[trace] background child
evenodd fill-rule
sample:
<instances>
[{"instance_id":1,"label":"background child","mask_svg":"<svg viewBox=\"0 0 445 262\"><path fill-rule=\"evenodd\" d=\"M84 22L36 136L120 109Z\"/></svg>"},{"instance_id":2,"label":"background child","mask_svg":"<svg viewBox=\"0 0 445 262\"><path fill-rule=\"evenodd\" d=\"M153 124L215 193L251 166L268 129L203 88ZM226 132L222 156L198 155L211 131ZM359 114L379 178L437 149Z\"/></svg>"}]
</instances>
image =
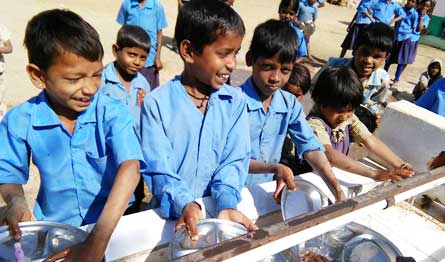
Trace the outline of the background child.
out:
<instances>
[{"instance_id":1,"label":"background child","mask_svg":"<svg viewBox=\"0 0 445 262\"><path fill-rule=\"evenodd\" d=\"M389 85L390 79L388 73L383 69L379 67L384 63L387 56L392 47L394 36L394 31L388 25L381 23L372 23L361 30L357 40L356 48L353 52L353 58L329 58L327 66L340 67L346 66L354 70L363 86L363 100L362 104L364 108L364 112L369 112L374 119L365 124L372 133L379 122L380 117L386 105L389 92ZM324 68L323 68L313 77L313 83L315 83ZM361 120L363 115L357 115Z\"/></svg>"},{"instance_id":2,"label":"background child","mask_svg":"<svg viewBox=\"0 0 445 262\"><path fill-rule=\"evenodd\" d=\"M26 68L32 82L38 88L43 90L39 95L14 108L8 113L0 124L0 192L8 207L5 218L2 222L9 223L14 239L19 240L21 234L17 223L31 219L25 199L22 185L28 181L30 156L40 172L41 184L34 210L35 217L39 220L62 222L76 226L96 223L89 237L82 243L52 256L48 261L54 261L65 258L70 261L82 261L86 256L93 261L102 260L107 243L114 229L127 206L139 178L139 167L142 162L142 153L134 131L132 119L126 106L120 103L115 103L109 98L96 93L101 80L103 49L97 33L89 24L76 14L70 11L56 9L43 12L33 17L27 25L24 42L28 51L29 63Z\"/></svg>"},{"instance_id":3,"label":"background child","mask_svg":"<svg viewBox=\"0 0 445 262\"><path fill-rule=\"evenodd\" d=\"M307 50L307 57L312 61L314 60L311 55L310 50L310 37L315 31L315 22L317 18L318 14L318 9L315 4L317 0L307 0L307 2L300 2L297 17L297 24L303 31L305 37Z\"/></svg>"},{"instance_id":4,"label":"background child","mask_svg":"<svg viewBox=\"0 0 445 262\"><path fill-rule=\"evenodd\" d=\"M127 24L140 26L146 31L150 38L151 42L151 48L145 64L145 67L141 69L141 73L149 82L151 89L153 89L159 86L159 72L163 67L161 60L161 52L163 35L162 30L167 27L167 22L162 4L157 0L139 0L135 1L131 0L124 0L117 16L117 22L122 25Z\"/></svg>"},{"instance_id":5,"label":"background child","mask_svg":"<svg viewBox=\"0 0 445 262\"><path fill-rule=\"evenodd\" d=\"M427 67L427 71L423 72L420 76L419 81L413 90L414 100L418 100L434 82L442 78L441 69L442 65L442 61L436 58L432 60L431 61Z\"/></svg>"},{"instance_id":6,"label":"background child","mask_svg":"<svg viewBox=\"0 0 445 262\"><path fill-rule=\"evenodd\" d=\"M139 72L144 66L148 54L150 49L150 38L143 29L137 26L129 25L124 25L118 32L116 43L112 47L113 54L117 60L109 64L104 68L101 86L99 90L103 94L118 100L127 105L133 116L134 128L137 135L140 141L140 119L142 102L147 92L150 92L150 86L146 79ZM134 213L139 211L141 202L145 195L143 181L141 178L135 192L135 201L131 207L127 209L126 214Z\"/></svg>"},{"instance_id":7,"label":"background child","mask_svg":"<svg viewBox=\"0 0 445 262\"><path fill-rule=\"evenodd\" d=\"M388 71L391 64L397 64L397 69L395 74L394 83L395 84L399 81L402 73L407 64L413 64L415 57L415 42L411 42L411 37L413 33L417 28L418 22L418 13L415 8L418 0L408 0L404 7L401 10L401 15L402 19L396 23L395 30L395 42L385 65L385 70Z\"/></svg>"},{"instance_id":8,"label":"background child","mask_svg":"<svg viewBox=\"0 0 445 262\"><path fill-rule=\"evenodd\" d=\"M284 22L288 22L295 31L297 35L298 41L298 49L296 62L302 62L304 58L308 55L305 37L303 32L295 23L296 14L298 13L299 5L299 0L281 0L279 7L279 16L280 20Z\"/></svg>"},{"instance_id":9,"label":"background child","mask_svg":"<svg viewBox=\"0 0 445 262\"><path fill-rule=\"evenodd\" d=\"M12 52L13 50L12 44L11 41L11 35L9 31L4 25L0 24L0 121L1 121L7 110L7 106L6 99L4 81L4 75L6 70L6 66L4 58L4 54L8 54Z\"/></svg>"},{"instance_id":10,"label":"background child","mask_svg":"<svg viewBox=\"0 0 445 262\"><path fill-rule=\"evenodd\" d=\"M251 148L249 171L246 185L256 184L271 181L275 175L278 184L273 198L279 202L281 191L286 184L291 189L295 188L293 173L288 167L279 163L285 137L288 132L297 148L297 153L301 159L306 159L319 173L330 189L337 200L344 200L344 195L323 152L323 147L319 144L304 117L302 107L293 95L280 89L289 81L297 51L296 36L289 24L276 20L269 20L256 27L246 59L246 64L252 67L252 75L241 87L247 101L247 110L249 117Z\"/></svg>"},{"instance_id":11,"label":"background child","mask_svg":"<svg viewBox=\"0 0 445 262\"><path fill-rule=\"evenodd\" d=\"M416 104L426 109L442 116L445 116L445 78L441 78L433 83L423 95L417 100Z\"/></svg>"},{"instance_id":12,"label":"background child","mask_svg":"<svg viewBox=\"0 0 445 262\"><path fill-rule=\"evenodd\" d=\"M357 11L349 25L347 29L347 34L344 40L341 45L342 49L341 54L340 52L340 57L344 57L348 49L349 50L354 50L355 44L360 31L367 25L371 23L375 23L375 19L372 16L370 7L372 2L371 0L362 0L357 7Z\"/></svg>"},{"instance_id":13,"label":"background child","mask_svg":"<svg viewBox=\"0 0 445 262\"><path fill-rule=\"evenodd\" d=\"M194 200L206 196L211 195L215 202L219 218L241 223L250 231L258 228L236 208L241 197L240 192L247 175L249 156L248 122L245 101L236 89L225 84L236 65L236 54L239 50L245 31L244 25L238 14L228 5L222 2L200 1L195 0L190 4L186 5L180 10L175 29L175 37L181 58L184 62L184 69L181 75L176 77L161 87L148 94L144 101L141 120L142 124L142 142L144 156L150 168L144 176L154 195L160 203L161 215L168 218L179 218L175 229L186 225L193 240L198 238L196 222L203 217L200 207Z\"/></svg>"},{"instance_id":14,"label":"background child","mask_svg":"<svg viewBox=\"0 0 445 262\"><path fill-rule=\"evenodd\" d=\"M367 129L354 114L354 110L359 107L362 97L361 85L355 72L348 68L344 67L342 68L328 68L321 73L312 91L311 96L315 103L308 116L308 122L312 127L317 137L326 149L326 154L331 164L336 167L353 173L372 178L377 181L382 181L390 179L399 180L409 177L414 173L413 168L402 160L389 149L383 142L373 135ZM350 142L362 144L367 150L371 152L382 160L384 165L389 170L373 170L351 159L347 156L349 149Z\"/></svg>"},{"instance_id":15,"label":"background child","mask_svg":"<svg viewBox=\"0 0 445 262\"><path fill-rule=\"evenodd\" d=\"M372 16L375 20L375 22L378 22L383 23L387 25L392 25L392 24L397 22L403 18L403 14L401 8L401 7L396 1L392 0L375 0L374 2L373 0L370 8L371 10Z\"/></svg>"},{"instance_id":16,"label":"background child","mask_svg":"<svg viewBox=\"0 0 445 262\"><path fill-rule=\"evenodd\" d=\"M418 17L417 26L411 35L411 45L413 49L411 51L411 55L413 58L413 62L415 58L416 57L418 44L419 44L420 36L426 34L428 25L429 23L430 17L428 14L428 12L431 7L431 1L429 0L422 0L418 2L417 9Z\"/></svg>"}]
</instances>

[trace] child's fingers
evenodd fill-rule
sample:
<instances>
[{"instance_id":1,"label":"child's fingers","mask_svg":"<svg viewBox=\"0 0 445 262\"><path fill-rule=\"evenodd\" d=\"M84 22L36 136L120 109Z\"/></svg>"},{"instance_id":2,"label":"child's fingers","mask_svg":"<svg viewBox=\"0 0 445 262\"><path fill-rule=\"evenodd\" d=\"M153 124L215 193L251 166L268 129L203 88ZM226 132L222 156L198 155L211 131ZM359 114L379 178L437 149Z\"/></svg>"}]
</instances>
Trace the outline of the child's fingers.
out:
<instances>
[{"instance_id":1,"label":"child's fingers","mask_svg":"<svg viewBox=\"0 0 445 262\"><path fill-rule=\"evenodd\" d=\"M282 192L284 188L285 184L282 180L277 180L277 181L276 185L277 183L276 189L273 195L273 197L276 203L279 204L280 204L281 196Z\"/></svg>"},{"instance_id":2,"label":"child's fingers","mask_svg":"<svg viewBox=\"0 0 445 262\"><path fill-rule=\"evenodd\" d=\"M21 237L22 234L18 224L19 222L19 221L16 216L7 216L6 218L6 222L9 226L10 233L13 239L17 241L18 241L22 238Z\"/></svg>"},{"instance_id":3,"label":"child's fingers","mask_svg":"<svg viewBox=\"0 0 445 262\"><path fill-rule=\"evenodd\" d=\"M68 257L72 250L72 249L73 248L69 247L65 249L50 256L43 261L44 262L51 262L58 261L67 257Z\"/></svg>"},{"instance_id":4,"label":"child's fingers","mask_svg":"<svg viewBox=\"0 0 445 262\"><path fill-rule=\"evenodd\" d=\"M197 225L197 219L194 217L187 217L185 220L185 225L187 229L187 231L191 239L191 240L195 241L199 239L199 235Z\"/></svg>"}]
</instances>

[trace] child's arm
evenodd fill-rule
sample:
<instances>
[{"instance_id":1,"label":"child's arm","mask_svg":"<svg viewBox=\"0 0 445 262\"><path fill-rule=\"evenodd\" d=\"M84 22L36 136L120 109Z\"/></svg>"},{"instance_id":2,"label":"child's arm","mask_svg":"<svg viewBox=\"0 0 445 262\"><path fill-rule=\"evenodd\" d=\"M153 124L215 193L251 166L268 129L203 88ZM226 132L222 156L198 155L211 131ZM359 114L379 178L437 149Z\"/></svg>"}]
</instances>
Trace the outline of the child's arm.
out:
<instances>
[{"instance_id":1,"label":"child's arm","mask_svg":"<svg viewBox=\"0 0 445 262\"><path fill-rule=\"evenodd\" d=\"M161 51L162 47L163 35L162 30L159 30L157 33L156 53L154 64L155 67L157 71L159 71L163 69L163 65L161 61Z\"/></svg>"},{"instance_id":2,"label":"child's arm","mask_svg":"<svg viewBox=\"0 0 445 262\"><path fill-rule=\"evenodd\" d=\"M19 222L31 220L31 213L27 205L22 185L16 184L0 184L0 194L7 205L7 209L4 217L0 224L5 224L9 225L12 236L15 240L19 240L21 237L21 232L18 225Z\"/></svg>"},{"instance_id":3,"label":"child's arm","mask_svg":"<svg viewBox=\"0 0 445 262\"><path fill-rule=\"evenodd\" d=\"M155 4L157 5L156 10L156 19L157 37L157 41L156 43L152 43L152 45L156 45L156 54L154 62L155 70L160 71L163 67L161 60L161 53L163 37L163 33L162 30L168 26L163 6L159 1Z\"/></svg>"},{"instance_id":4,"label":"child's arm","mask_svg":"<svg viewBox=\"0 0 445 262\"><path fill-rule=\"evenodd\" d=\"M292 170L288 167L280 163L267 163L254 160L250 160L249 169L249 173L253 173L253 174L257 173L262 174L267 173L271 173L275 174L277 183L276 189L273 195L274 200L278 203L280 203L281 193L285 185L286 186L293 191L296 188L294 180L294 176Z\"/></svg>"},{"instance_id":5,"label":"child's arm","mask_svg":"<svg viewBox=\"0 0 445 262\"><path fill-rule=\"evenodd\" d=\"M341 201L345 199L345 196L333 172L328 160L326 156L323 152L318 150L314 150L304 154L304 158L318 174L319 174L335 197L337 201Z\"/></svg>"},{"instance_id":6,"label":"child's arm","mask_svg":"<svg viewBox=\"0 0 445 262\"><path fill-rule=\"evenodd\" d=\"M357 11L350 22L348 26L346 31L349 32L352 28L353 24L354 25L356 17L357 17L358 11Z\"/></svg>"},{"instance_id":7,"label":"child's arm","mask_svg":"<svg viewBox=\"0 0 445 262\"><path fill-rule=\"evenodd\" d=\"M235 120L232 125L228 134L222 154L220 163L212 178L211 185L211 194L215 202L218 214L218 218L224 219L243 224L249 231L256 230L257 226L250 221L244 214L237 210L237 205L241 199L240 191L244 186L248 173L250 154L250 143L249 132L246 132L249 128L247 108L247 103L243 100L236 105L233 113Z\"/></svg>"},{"instance_id":8,"label":"child's arm","mask_svg":"<svg viewBox=\"0 0 445 262\"><path fill-rule=\"evenodd\" d=\"M109 196L102 212L92 231L86 240L81 244L71 247L52 255L45 260L47 262L57 261L61 259L65 261L101 261L110 238L118 222L128 205L131 195L132 195L140 177L139 160L127 160L122 163L119 168Z\"/></svg>"}]
</instances>

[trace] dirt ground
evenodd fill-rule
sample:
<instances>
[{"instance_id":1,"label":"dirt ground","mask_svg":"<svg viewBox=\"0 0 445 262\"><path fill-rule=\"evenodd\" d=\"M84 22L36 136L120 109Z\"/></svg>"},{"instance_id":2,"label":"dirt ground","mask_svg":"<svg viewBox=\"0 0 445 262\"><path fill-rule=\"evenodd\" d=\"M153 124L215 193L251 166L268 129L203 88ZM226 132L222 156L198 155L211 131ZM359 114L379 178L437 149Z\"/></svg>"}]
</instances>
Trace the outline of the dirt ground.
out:
<instances>
[{"instance_id":1,"label":"dirt ground","mask_svg":"<svg viewBox=\"0 0 445 262\"><path fill-rule=\"evenodd\" d=\"M67 8L78 13L98 30L105 50L104 64L112 61L111 47L115 39L119 26L115 20L121 1L117 0L100 1L82 0L22 0L18 1L7 1L7 4L0 5L0 22L6 25L12 33L13 37L14 52L6 56L7 70L5 79L6 91L9 106L15 106L40 92L31 85L24 69L27 62L26 50L22 46L25 27L28 20L34 15L43 10L55 8ZM346 34L346 27L356 11L351 7L340 7L327 4L326 6L320 9L316 32L311 39L311 47L313 55L321 61L325 61L332 56L338 56L340 52L340 45ZM244 20L246 28L246 34L238 60L238 69L247 69L244 59L255 25L270 18L277 18L277 12L279 0L236 0L234 7ZM164 7L168 22L168 27L164 32L164 40L165 46L162 51L162 60L165 68L161 71L161 83L165 82L182 71L182 64L178 55L171 50L171 45L177 11L177 0L160 0ZM426 46L420 45L415 63L409 66L402 77L399 89L410 91L418 79L419 74L424 71L429 61L434 58L443 58L443 51ZM32 208L39 186L38 171L33 166L29 182L24 188L30 207ZM392 66L390 72L393 77L395 66ZM0 199L0 214L4 204ZM311 67L311 72L316 69Z\"/></svg>"}]
</instances>

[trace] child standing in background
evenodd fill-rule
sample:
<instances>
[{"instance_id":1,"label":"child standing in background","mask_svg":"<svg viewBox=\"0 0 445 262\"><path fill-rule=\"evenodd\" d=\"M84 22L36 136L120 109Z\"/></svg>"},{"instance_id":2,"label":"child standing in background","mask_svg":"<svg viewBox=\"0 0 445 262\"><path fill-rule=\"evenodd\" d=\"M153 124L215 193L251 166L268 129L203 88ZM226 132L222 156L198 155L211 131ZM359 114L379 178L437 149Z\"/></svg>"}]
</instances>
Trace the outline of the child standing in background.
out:
<instances>
[{"instance_id":1,"label":"child standing in background","mask_svg":"<svg viewBox=\"0 0 445 262\"><path fill-rule=\"evenodd\" d=\"M236 54L240 49L245 30L244 25L239 15L227 3L196 0L180 9L175 29L175 37L184 68L182 74L147 95L143 104L141 121L143 153L149 169L143 176L160 205L161 217L177 219L176 230L185 225L193 241L198 238L197 223L204 216L196 199L211 195L216 204L217 218L229 220L242 224L250 231L258 228L243 214L236 208L241 199L240 191L244 185L248 170L250 146L246 102L241 93L234 88L225 84L236 65Z\"/></svg>"},{"instance_id":2,"label":"child standing in background","mask_svg":"<svg viewBox=\"0 0 445 262\"><path fill-rule=\"evenodd\" d=\"M167 22L162 4L157 0L124 0L121 6L116 20L119 24L123 25L127 24L139 26L145 30L150 37L151 47L144 68L141 69L141 74L146 78L150 85L151 89L154 89L159 86L159 72L163 67L161 60L161 52L163 35L162 30L167 27Z\"/></svg>"},{"instance_id":3,"label":"child standing in background","mask_svg":"<svg viewBox=\"0 0 445 262\"><path fill-rule=\"evenodd\" d=\"M298 49L296 62L299 63L303 61L304 57L307 57L308 53L307 50L307 46L304 34L302 30L294 23L296 23L295 19L299 9L299 0L281 0L279 7L279 17L281 21L289 23L294 30L297 35L298 43Z\"/></svg>"},{"instance_id":4,"label":"child standing in background","mask_svg":"<svg viewBox=\"0 0 445 262\"><path fill-rule=\"evenodd\" d=\"M311 96L315 103L307 118L317 137L326 149L326 154L331 164L343 170L371 178L377 181L392 180L400 180L409 177L414 173L414 169L407 163L402 160L396 155L379 139L372 134L367 129L354 114L355 109L359 108L362 98L362 87L355 72L351 68L342 67L340 68L327 68L320 75L311 93ZM350 142L354 142L363 145L366 149L374 154L382 160L384 166L389 170L373 170L351 159L347 155L349 150Z\"/></svg>"},{"instance_id":5,"label":"child standing in background","mask_svg":"<svg viewBox=\"0 0 445 262\"><path fill-rule=\"evenodd\" d=\"M388 71L391 64L397 64L397 67L394 80L395 85L400 79L402 72L406 68L407 64L412 64L414 61L416 53L416 42L411 41L412 34L417 30L419 20L418 13L415 8L418 0L408 0L404 7L401 10L403 19L397 22L395 28L395 42L385 65L384 69Z\"/></svg>"},{"instance_id":6,"label":"child standing in background","mask_svg":"<svg viewBox=\"0 0 445 262\"><path fill-rule=\"evenodd\" d=\"M12 52L13 50L12 44L11 41L11 35L9 31L4 25L0 24L0 122L7 111L6 92L4 84L4 78L6 69L6 65L4 57L4 54L8 54Z\"/></svg>"},{"instance_id":7,"label":"child standing in background","mask_svg":"<svg viewBox=\"0 0 445 262\"><path fill-rule=\"evenodd\" d=\"M314 60L311 55L310 50L310 39L311 35L315 32L316 27L315 22L318 16L318 9L315 4L317 0L307 0L307 2L300 2L297 17L297 24L300 29L302 29L305 37L307 50L307 56L311 61L315 61Z\"/></svg>"},{"instance_id":8,"label":"child standing in background","mask_svg":"<svg viewBox=\"0 0 445 262\"><path fill-rule=\"evenodd\" d=\"M79 227L87 224L96 223L86 241L68 248L52 256L45 261L88 261L101 261L110 238L120 218L128 206L140 175L140 166L145 167L140 146L133 128L133 121L130 113L126 106L106 96L96 93L101 83L103 49L97 32L87 22L71 11L54 9L40 13L30 20L26 28L24 43L28 52L29 63L26 69L32 83L43 92L26 102L11 109L0 124L0 193L7 204L6 218L0 222L9 224L13 237L17 242L22 236L17 222L30 220L31 216L26 201L22 185L28 182L30 161L36 165L39 171L41 184L34 209L34 215L39 220L60 222Z\"/></svg>"},{"instance_id":9,"label":"child standing in background","mask_svg":"<svg viewBox=\"0 0 445 262\"><path fill-rule=\"evenodd\" d=\"M145 77L138 72L144 67L147 56L150 50L150 39L146 32L138 26L130 25L124 25L118 32L116 43L112 47L113 54L117 60L105 66L102 76L102 83L99 92L103 94L111 97L127 105L132 114L134 123L134 129L140 141L140 119L142 102L147 93L150 92L150 87ZM143 179L141 178L135 191L135 200L132 206L126 210L126 214L134 213L139 211L142 201L145 196Z\"/></svg>"},{"instance_id":10,"label":"child standing in background","mask_svg":"<svg viewBox=\"0 0 445 262\"><path fill-rule=\"evenodd\" d=\"M281 191L286 184L290 189L295 188L293 172L286 166L279 163L282 149L287 132L296 146L299 157L308 161L320 175L338 201L344 200L344 195L323 152L324 148L319 144L305 118L301 105L293 95L281 89L288 81L291 74L297 52L297 39L291 27L286 23L276 20L269 20L256 27L246 59L246 64L252 67L252 76L240 86L247 100L247 110L249 118L251 147L249 170L249 174L245 185L250 185L272 181L276 175L277 185L273 197L279 203Z\"/></svg>"},{"instance_id":11,"label":"child standing in background","mask_svg":"<svg viewBox=\"0 0 445 262\"><path fill-rule=\"evenodd\" d=\"M380 22L389 25L396 23L403 18L403 13L402 9L398 3L394 0L373 0L370 7L373 19L376 21L374 22Z\"/></svg>"}]
</instances>

